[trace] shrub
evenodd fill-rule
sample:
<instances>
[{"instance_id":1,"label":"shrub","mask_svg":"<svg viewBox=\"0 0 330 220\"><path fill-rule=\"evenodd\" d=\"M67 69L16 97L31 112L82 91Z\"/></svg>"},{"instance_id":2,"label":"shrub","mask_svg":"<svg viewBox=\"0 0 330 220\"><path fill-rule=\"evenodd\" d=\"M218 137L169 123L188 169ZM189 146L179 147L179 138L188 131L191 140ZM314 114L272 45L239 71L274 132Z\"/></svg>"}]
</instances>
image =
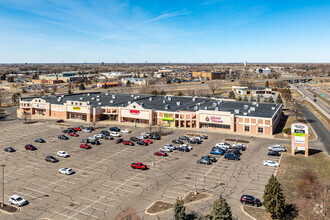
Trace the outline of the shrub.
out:
<instances>
[{"instance_id":1,"label":"shrub","mask_svg":"<svg viewBox=\"0 0 330 220\"><path fill-rule=\"evenodd\" d=\"M283 131L284 133L290 135L291 133L291 128L285 128Z\"/></svg>"}]
</instances>

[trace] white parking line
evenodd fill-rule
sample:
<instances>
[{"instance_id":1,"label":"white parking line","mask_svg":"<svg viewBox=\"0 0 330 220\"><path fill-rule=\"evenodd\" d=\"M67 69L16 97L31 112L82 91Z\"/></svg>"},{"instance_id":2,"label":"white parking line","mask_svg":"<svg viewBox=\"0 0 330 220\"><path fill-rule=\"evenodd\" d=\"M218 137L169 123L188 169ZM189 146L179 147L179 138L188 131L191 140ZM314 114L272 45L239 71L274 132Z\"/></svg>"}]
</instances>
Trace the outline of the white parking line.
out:
<instances>
[{"instance_id":1,"label":"white parking line","mask_svg":"<svg viewBox=\"0 0 330 220\"><path fill-rule=\"evenodd\" d=\"M31 197L35 199L42 200L42 199L31 195L26 193L24 193L20 191L18 191L19 193L24 195L28 197Z\"/></svg>"},{"instance_id":2,"label":"white parking line","mask_svg":"<svg viewBox=\"0 0 330 220\"><path fill-rule=\"evenodd\" d=\"M76 212L80 213L84 215L98 219L99 219L99 217L94 215L83 212L78 210L74 209L64 206L63 207L65 208L73 211Z\"/></svg>"},{"instance_id":3,"label":"white parking line","mask_svg":"<svg viewBox=\"0 0 330 220\"><path fill-rule=\"evenodd\" d=\"M24 188L32 191L38 192L42 194L46 195L49 194L38 190L37 190L27 187L24 186Z\"/></svg>"},{"instance_id":4,"label":"white parking line","mask_svg":"<svg viewBox=\"0 0 330 220\"><path fill-rule=\"evenodd\" d=\"M98 203L106 206L112 207L116 207L115 206L108 204L100 202L96 202ZM83 197L80 197L80 198L91 201L93 202L94 200ZM109 198L108 199L114 200L116 199Z\"/></svg>"},{"instance_id":5,"label":"white parking line","mask_svg":"<svg viewBox=\"0 0 330 220\"><path fill-rule=\"evenodd\" d=\"M107 211L93 207L91 207L92 209L106 213Z\"/></svg>"},{"instance_id":6,"label":"white parking line","mask_svg":"<svg viewBox=\"0 0 330 220\"><path fill-rule=\"evenodd\" d=\"M174 199L178 198L177 197L169 196L165 194L163 194L162 197L166 197Z\"/></svg>"},{"instance_id":7,"label":"white parking line","mask_svg":"<svg viewBox=\"0 0 330 220\"><path fill-rule=\"evenodd\" d=\"M64 216L65 217L69 218L70 216L60 213L59 212L53 211L53 213ZM79 220L79 219L71 217L71 218L75 220Z\"/></svg>"},{"instance_id":8,"label":"white parking line","mask_svg":"<svg viewBox=\"0 0 330 220\"><path fill-rule=\"evenodd\" d=\"M135 193L132 191L128 190L120 188L121 189L117 189L117 191L123 191L131 193Z\"/></svg>"}]
</instances>

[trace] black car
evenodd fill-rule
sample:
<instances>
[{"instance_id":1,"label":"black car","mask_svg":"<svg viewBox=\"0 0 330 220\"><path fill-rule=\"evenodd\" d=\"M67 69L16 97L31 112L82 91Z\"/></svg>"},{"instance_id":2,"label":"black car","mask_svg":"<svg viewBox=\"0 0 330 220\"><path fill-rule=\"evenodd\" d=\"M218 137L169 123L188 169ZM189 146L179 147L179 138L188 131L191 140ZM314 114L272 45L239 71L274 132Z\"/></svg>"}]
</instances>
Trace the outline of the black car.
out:
<instances>
[{"instance_id":1,"label":"black car","mask_svg":"<svg viewBox=\"0 0 330 220\"><path fill-rule=\"evenodd\" d=\"M179 139L182 140L188 140L190 139L186 136L180 136Z\"/></svg>"},{"instance_id":2,"label":"black car","mask_svg":"<svg viewBox=\"0 0 330 220\"><path fill-rule=\"evenodd\" d=\"M90 130L92 131L95 130L94 127L90 126L88 127L84 128Z\"/></svg>"},{"instance_id":3,"label":"black car","mask_svg":"<svg viewBox=\"0 0 330 220\"><path fill-rule=\"evenodd\" d=\"M143 141L138 141L137 143L138 145L142 145L147 146L149 144Z\"/></svg>"},{"instance_id":4,"label":"black car","mask_svg":"<svg viewBox=\"0 0 330 220\"><path fill-rule=\"evenodd\" d=\"M268 154L270 156L280 156L281 155L279 151L269 151Z\"/></svg>"},{"instance_id":5,"label":"black car","mask_svg":"<svg viewBox=\"0 0 330 220\"><path fill-rule=\"evenodd\" d=\"M196 139L190 139L188 142L191 144L200 144L203 142L201 140L194 138Z\"/></svg>"},{"instance_id":6,"label":"black car","mask_svg":"<svg viewBox=\"0 0 330 220\"><path fill-rule=\"evenodd\" d=\"M108 135L104 137L104 139L109 140L113 140L114 138L113 137L109 135L108 137Z\"/></svg>"},{"instance_id":7,"label":"black car","mask_svg":"<svg viewBox=\"0 0 330 220\"><path fill-rule=\"evenodd\" d=\"M215 157L207 155L208 156L202 156L201 159L209 160L209 161L213 162L217 162L217 159Z\"/></svg>"},{"instance_id":8,"label":"black car","mask_svg":"<svg viewBox=\"0 0 330 220\"><path fill-rule=\"evenodd\" d=\"M200 135L199 137L203 139L208 139L208 137L204 135Z\"/></svg>"},{"instance_id":9,"label":"black car","mask_svg":"<svg viewBox=\"0 0 330 220\"><path fill-rule=\"evenodd\" d=\"M174 139L176 140L172 140L172 143L180 144L184 144L184 142L178 139Z\"/></svg>"},{"instance_id":10,"label":"black car","mask_svg":"<svg viewBox=\"0 0 330 220\"><path fill-rule=\"evenodd\" d=\"M135 142L140 140L136 137L131 137L130 140Z\"/></svg>"},{"instance_id":11,"label":"black car","mask_svg":"<svg viewBox=\"0 0 330 220\"><path fill-rule=\"evenodd\" d=\"M4 149L4 151L9 152L15 152L15 149L11 147L8 147Z\"/></svg>"},{"instance_id":12,"label":"black car","mask_svg":"<svg viewBox=\"0 0 330 220\"><path fill-rule=\"evenodd\" d=\"M90 143L93 145L100 145L100 142L98 140L94 140Z\"/></svg>"},{"instance_id":13,"label":"black car","mask_svg":"<svg viewBox=\"0 0 330 220\"><path fill-rule=\"evenodd\" d=\"M112 127L108 129L110 129L110 131L120 132L120 129L117 127Z\"/></svg>"},{"instance_id":14,"label":"black car","mask_svg":"<svg viewBox=\"0 0 330 220\"><path fill-rule=\"evenodd\" d=\"M111 133L105 130L103 130L98 134L103 134L105 136L109 136L110 134Z\"/></svg>"},{"instance_id":15,"label":"black car","mask_svg":"<svg viewBox=\"0 0 330 220\"><path fill-rule=\"evenodd\" d=\"M230 160L240 160L240 157L234 154L230 153L226 153L224 157L225 159Z\"/></svg>"},{"instance_id":16,"label":"black car","mask_svg":"<svg viewBox=\"0 0 330 220\"><path fill-rule=\"evenodd\" d=\"M36 139L35 142L40 143L44 143L46 141L40 138L38 139Z\"/></svg>"},{"instance_id":17,"label":"black car","mask_svg":"<svg viewBox=\"0 0 330 220\"><path fill-rule=\"evenodd\" d=\"M237 149L233 149L227 152L230 153L237 155L235 156L240 156L241 154L241 152Z\"/></svg>"},{"instance_id":18,"label":"black car","mask_svg":"<svg viewBox=\"0 0 330 220\"><path fill-rule=\"evenodd\" d=\"M151 135L150 134L149 139L157 140L161 140L161 137L158 135Z\"/></svg>"},{"instance_id":19,"label":"black car","mask_svg":"<svg viewBox=\"0 0 330 220\"><path fill-rule=\"evenodd\" d=\"M115 141L117 145L118 144L123 142L123 139L119 138L121 139L118 139Z\"/></svg>"},{"instance_id":20,"label":"black car","mask_svg":"<svg viewBox=\"0 0 330 220\"><path fill-rule=\"evenodd\" d=\"M66 133L70 133L74 132L74 133L77 131L72 128L69 128L64 130L61 132Z\"/></svg>"},{"instance_id":21,"label":"black car","mask_svg":"<svg viewBox=\"0 0 330 220\"><path fill-rule=\"evenodd\" d=\"M52 156L46 156L45 159L45 161L54 163L59 161L58 160L58 159Z\"/></svg>"},{"instance_id":22,"label":"black car","mask_svg":"<svg viewBox=\"0 0 330 220\"><path fill-rule=\"evenodd\" d=\"M62 140L68 140L69 138L67 136L63 135L59 135L58 138Z\"/></svg>"},{"instance_id":23,"label":"black car","mask_svg":"<svg viewBox=\"0 0 330 220\"><path fill-rule=\"evenodd\" d=\"M189 152L190 151L188 147L181 147L177 148L178 151Z\"/></svg>"},{"instance_id":24,"label":"black car","mask_svg":"<svg viewBox=\"0 0 330 220\"><path fill-rule=\"evenodd\" d=\"M246 146L244 145L239 144L237 145L232 146L232 149L236 149L244 151L246 150Z\"/></svg>"}]
</instances>

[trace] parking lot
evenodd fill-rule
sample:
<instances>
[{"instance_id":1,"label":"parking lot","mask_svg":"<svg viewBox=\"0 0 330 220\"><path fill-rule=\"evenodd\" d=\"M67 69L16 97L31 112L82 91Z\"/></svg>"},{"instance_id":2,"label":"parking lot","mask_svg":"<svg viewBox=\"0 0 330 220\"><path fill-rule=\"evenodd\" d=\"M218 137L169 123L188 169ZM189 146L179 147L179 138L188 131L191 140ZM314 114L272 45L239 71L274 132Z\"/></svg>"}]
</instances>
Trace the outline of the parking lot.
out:
<instances>
[{"instance_id":1,"label":"parking lot","mask_svg":"<svg viewBox=\"0 0 330 220\"><path fill-rule=\"evenodd\" d=\"M197 159L204 155L208 155L212 147L226 138L237 138L237 135L221 134L204 132L210 137L199 145L191 145L194 149L190 152L182 152L174 151L167 157L157 157L152 154L161 147L182 135L186 135L187 131L177 130L172 134L164 137L148 146L126 146L122 144L116 144L114 140L101 140L101 145L95 146L88 150L79 148L80 140L98 133L102 130L109 130L110 125L97 125L97 129L91 133L77 132L81 137L69 137L69 140L60 140L56 137L67 127L55 125L53 121L48 121L25 125L20 121L3 121L1 125L0 144L2 148L12 146L18 151L11 153L1 150L0 154L1 164L5 164L5 203L11 195L18 194L31 203L21 208L18 213L11 215L0 214L0 219L39 219L43 218L56 219L112 219L127 206L133 207L137 212L139 216L145 219L171 219L171 212L167 212L157 216L149 216L143 211L156 200L166 201L173 203L177 197L183 197L197 186L197 190L211 193L214 197L210 200L189 206L188 209L206 213L211 209L210 205L221 192L232 206L233 214L239 218L241 214L239 198L243 194L250 194L261 199L265 185L271 175L276 172L276 168L263 166L262 161L271 160L278 162L279 158L267 156L267 146L278 143L274 140L249 137L238 137L250 141L239 162L224 160L223 156L216 156L219 160L211 165L196 164ZM134 130L131 134L121 133L124 140L132 136L137 136L144 131L149 131L145 128L118 127ZM134 170L129 166L133 162L141 162L150 166L149 170ZM68 176L59 174L58 170L65 167L71 167L75 173ZM59 163L49 163L43 159L48 155L53 155L59 159ZM60 158L55 155L60 149L72 155L68 158ZM23 148L27 144L31 144L37 147L37 151L28 151ZM47 143L33 143L36 138L43 138ZM71 127L79 124L70 122Z\"/></svg>"}]
</instances>

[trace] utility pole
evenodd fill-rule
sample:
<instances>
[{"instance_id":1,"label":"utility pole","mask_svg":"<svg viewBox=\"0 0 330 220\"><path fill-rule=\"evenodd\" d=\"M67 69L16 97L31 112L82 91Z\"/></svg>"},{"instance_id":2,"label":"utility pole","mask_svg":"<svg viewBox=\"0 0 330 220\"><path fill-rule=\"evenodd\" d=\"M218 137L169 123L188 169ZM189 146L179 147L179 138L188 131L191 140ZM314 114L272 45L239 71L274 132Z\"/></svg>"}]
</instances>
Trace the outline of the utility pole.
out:
<instances>
[{"instance_id":1,"label":"utility pole","mask_svg":"<svg viewBox=\"0 0 330 220\"><path fill-rule=\"evenodd\" d=\"M197 195L198 194L197 189L197 164L196 162L195 169L195 195Z\"/></svg>"},{"instance_id":2,"label":"utility pole","mask_svg":"<svg viewBox=\"0 0 330 220\"><path fill-rule=\"evenodd\" d=\"M0 165L2 166L2 202L1 206L3 209L4 205L4 169L5 165L4 164Z\"/></svg>"}]
</instances>

